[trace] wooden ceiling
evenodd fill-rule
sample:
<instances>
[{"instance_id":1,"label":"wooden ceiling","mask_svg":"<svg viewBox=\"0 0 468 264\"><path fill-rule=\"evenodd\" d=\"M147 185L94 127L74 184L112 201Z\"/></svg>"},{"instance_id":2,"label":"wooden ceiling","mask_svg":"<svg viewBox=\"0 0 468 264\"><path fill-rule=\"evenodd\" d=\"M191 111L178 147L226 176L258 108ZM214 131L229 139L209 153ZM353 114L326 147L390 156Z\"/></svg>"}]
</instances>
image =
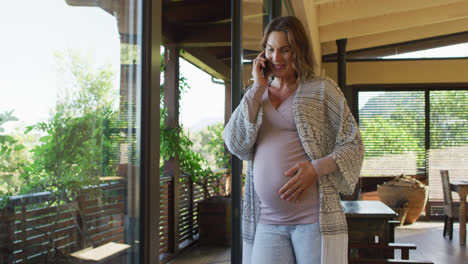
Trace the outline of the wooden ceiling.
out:
<instances>
[{"instance_id":1,"label":"wooden ceiling","mask_svg":"<svg viewBox=\"0 0 468 264\"><path fill-rule=\"evenodd\" d=\"M314 51L314 60L317 66L321 65L322 57L336 53L336 39L347 39L347 51L365 51L367 55L372 57L372 53L367 49L377 47L385 47L385 54L394 54L398 52L445 45L468 42L468 1L463 0L349 0L282 0L283 15L293 14L299 18L306 26L312 40L311 44ZM167 44L176 43L199 60L196 64L210 72L214 71L225 77L229 76L230 52L230 0L163 0L163 26ZM255 51L260 50L259 44L262 34L264 11L262 0L243 0L243 14L242 41L244 49L244 58L248 58ZM213 61L226 65L227 68L216 66ZM453 38L435 38L452 34ZM412 49L406 48L410 44ZM416 42L423 39L426 41Z\"/></svg>"},{"instance_id":2,"label":"wooden ceiling","mask_svg":"<svg viewBox=\"0 0 468 264\"><path fill-rule=\"evenodd\" d=\"M322 58L332 58L336 50L336 39L347 39L347 51L354 55L363 50L365 56L372 57L378 54L376 47L381 47L380 52L386 54L393 54L405 51L468 42L468 0L282 0L282 15L295 15L303 22L309 32L314 53L314 63L321 68ZM231 40L231 0L162 0L163 46L176 45L184 50L182 56L217 78L228 79L230 74ZM256 54L260 49L259 43L261 39L264 19L267 15L262 0L242 0L242 12L243 16L242 39L244 50L244 58L248 58ZM64 0L71 5L79 5L100 6L110 13L114 13L111 9L126 0ZM449 37L439 37L449 35Z\"/></svg>"}]
</instances>

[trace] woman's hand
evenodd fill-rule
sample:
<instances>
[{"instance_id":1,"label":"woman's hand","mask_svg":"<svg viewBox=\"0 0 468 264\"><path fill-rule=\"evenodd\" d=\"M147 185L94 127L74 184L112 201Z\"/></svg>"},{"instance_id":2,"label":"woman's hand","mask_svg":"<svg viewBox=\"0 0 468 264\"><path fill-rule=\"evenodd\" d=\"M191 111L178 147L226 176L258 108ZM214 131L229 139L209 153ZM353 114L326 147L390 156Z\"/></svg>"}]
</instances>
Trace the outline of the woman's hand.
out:
<instances>
[{"instance_id":1,"label":"woman's hand","mask_svg":"<svg viewBox=\"0 0 468 264\"><path fill-rule=\"evenodd\" d=\"M268 79L271 74L271 71L268 71L263 77L263 69L267 66L268 62L266 58L264 57L265 51L264 49L253 61L252 75L254 80L254 86L257 85L257 86L266 88L268 84Z\"/></svg>"},{"instance_id":2,"label":"woman's hand","mask_svg":"<svg viewBox=\"0 0 468 264\"><path fill-rule=\"evenodd\" d=\"M314 167L310 161L306 161L298 163L294 166L286 171L284 175L289 177L293 176L279 191L280 196L281 194L281 199L290 201L294 201L298 202L303 199L304 195L311 186L317 182L318 178L317 172Z\"/></svg>"}]
</instances>

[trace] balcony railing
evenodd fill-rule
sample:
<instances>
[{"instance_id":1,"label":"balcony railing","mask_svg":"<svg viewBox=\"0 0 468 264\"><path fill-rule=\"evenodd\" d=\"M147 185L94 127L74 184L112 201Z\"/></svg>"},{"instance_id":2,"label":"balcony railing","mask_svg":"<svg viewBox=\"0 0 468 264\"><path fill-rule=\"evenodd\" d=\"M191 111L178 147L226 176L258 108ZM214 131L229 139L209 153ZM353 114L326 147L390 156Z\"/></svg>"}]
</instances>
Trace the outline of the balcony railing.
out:
<instances>
[{"instance_id":1,"label":"balcony railing","mask_svg":"<svg viewBox=\"0 0 468 264\"><path fill-rule=\"evenodd\" d=\"M0 263L47 263L56 258L68 259L70 263L75 262L69 254L88 247L97 247L110 242L133 244L130 238L126 237L125 230L130 224L126 221L125 211L127 200L125 196L126 183L122 181L96 187L84 188L82 194L70 203L63 203L57 204L55 196L48 192L30 194L11 197L4 208L0 209ZM172 177L162 177L160 183L160 221L159 225L160 245L160 262L165 263L176 256L180 249L188 246L197 241L198 237L198 223L197 202L203 200L206 196L201 186L194 184L189 176L183 176L179 185L178 198L179 207L175 215L175 195ZM102 200L91 196L87 190L92 188L100 188L103 193Z\"/></svg>"}]
</instances>

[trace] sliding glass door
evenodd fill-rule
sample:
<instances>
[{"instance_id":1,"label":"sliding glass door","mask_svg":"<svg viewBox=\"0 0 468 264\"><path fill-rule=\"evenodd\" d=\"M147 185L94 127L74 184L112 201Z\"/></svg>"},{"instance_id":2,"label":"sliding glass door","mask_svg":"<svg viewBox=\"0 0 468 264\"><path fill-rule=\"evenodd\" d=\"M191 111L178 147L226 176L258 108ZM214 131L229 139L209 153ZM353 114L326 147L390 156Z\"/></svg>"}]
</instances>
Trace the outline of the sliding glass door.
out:
<instances>
[{"instance_id":1,"label":"sliding glass door","mask_svg":"<svg viewBox=\"0 0 468 264\"><path fill-rule=\"evenodd\" d=\"M138 263L140 195L141 93L142 0L110 1L89 1L61 0L39 1L6 1L0 10L0 25L3 37L0 46L1 63L0 128L0 255L2 263L74 263L80 260L104 260L110 263Z\"/></svg>"}]
</instances>

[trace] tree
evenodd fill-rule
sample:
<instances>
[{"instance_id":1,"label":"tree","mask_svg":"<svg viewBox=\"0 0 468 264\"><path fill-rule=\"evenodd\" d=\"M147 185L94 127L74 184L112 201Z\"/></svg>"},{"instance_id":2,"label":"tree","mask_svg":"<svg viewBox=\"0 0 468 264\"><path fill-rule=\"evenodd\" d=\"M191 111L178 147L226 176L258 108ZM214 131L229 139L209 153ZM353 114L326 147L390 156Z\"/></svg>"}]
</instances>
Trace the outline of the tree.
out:
<instances>
[{"instance_id":1,"label":"tree","mask_svg":"<svg viewBox=\"0 0 468 264\"><path fill-rule=\"evenodd\" d=\"M379 156L409 152L415 153L417 157L417 168L426 168L425 120L424 104L425 100L425 92L419 91L417 92L388 92L369 100L365 107L360 110L360 126L366 153L366 157ZM430 91L430 138L431 149L443 148L451 146L457 146L464 143L468 137L468 115L465 106L468 102L468 90L445 90L443 91Z\"/></svg>"},{"instance_id":2,"label":"tree","mask_svg":"<svg viewBox=\"0 0 468 264\"><path fill-rule=\"evenodd\" d=\"M86 196L102 199L102 193L100 188L94 188L99 185L101 176L114 175L117 169L108 161L119 151L109 151L113 149L118 149L118 140L110 140L109 135L110 126L119 126L117 104L118 98L113 89L113 74L108 65L95 68L77 53L57 54L61 72L65 75L68 82L64 86L55 108L51 112L49 119L27 127L25 134L35 131L41 134L40 143L31 150L32 160L23 166L23 171L20 176L21 182L19 193L23 194L48 191L53 199L40 205L51 208L55 208L55 212L50 212L54 217L50 225L54 227L49 230L40 231L48 240L48 249L45 255L47 263L56 262L60 251L57 247L54 232L60 218L58 217L64 209L63 204L72 215L78 214L81 219L85 219L84 213L75 201L84 192L83 187L91 187L86 190ZM88 239L87 233L80 228L84 225L86 230L86 219L81 224L77 222L78 217L74 215L75 225L84 239Z\"/></svg>"},{"instance_id":3,"label":"tree","mask_svg":"<svg viewBox=\"0 0 468 264\"><path fill-rule=\"evenodd\" d=\"M0 197L1 201L0 208L4 206L8 200L8 197L17 193L18 193L21 183L18 176L23 172L23 169L27 162L26 157L27 155L25 146L20 142L25 140L18 137L19 136L7 135L0 135ZM18 121L18 118L13 115L14 110L0 114L0 132L4 132L2 125L10 121Z\"/></svg>"},{"instance_id":4,"label":"tree","mask_svg":"<svg viewBox=\"0 0 468 264\"><path fill-rule=\"evenodd\" d=\"M27 128L26 133L33 130L39 131L45 134L40 140L41 144L32 149L33 157L33 163L27 168L23 177L27 184L23 192L51 191L61 197L67 197L71 199L78 194L83 186L98 185L100 176L112 174L115 170L108 162L106 149L118 147L104 135L110 121L116 122L118 113L113 105L116 100L116 96L112 90L113 74L109 66L105 66L93 72L90 64L78 55L73 53L66 56L58 56L61 67L70 75L71 85L74 89L70 92L66 92L57 104L49 119L45 122L41 122Z\"/></svg>"}]
</instances>

